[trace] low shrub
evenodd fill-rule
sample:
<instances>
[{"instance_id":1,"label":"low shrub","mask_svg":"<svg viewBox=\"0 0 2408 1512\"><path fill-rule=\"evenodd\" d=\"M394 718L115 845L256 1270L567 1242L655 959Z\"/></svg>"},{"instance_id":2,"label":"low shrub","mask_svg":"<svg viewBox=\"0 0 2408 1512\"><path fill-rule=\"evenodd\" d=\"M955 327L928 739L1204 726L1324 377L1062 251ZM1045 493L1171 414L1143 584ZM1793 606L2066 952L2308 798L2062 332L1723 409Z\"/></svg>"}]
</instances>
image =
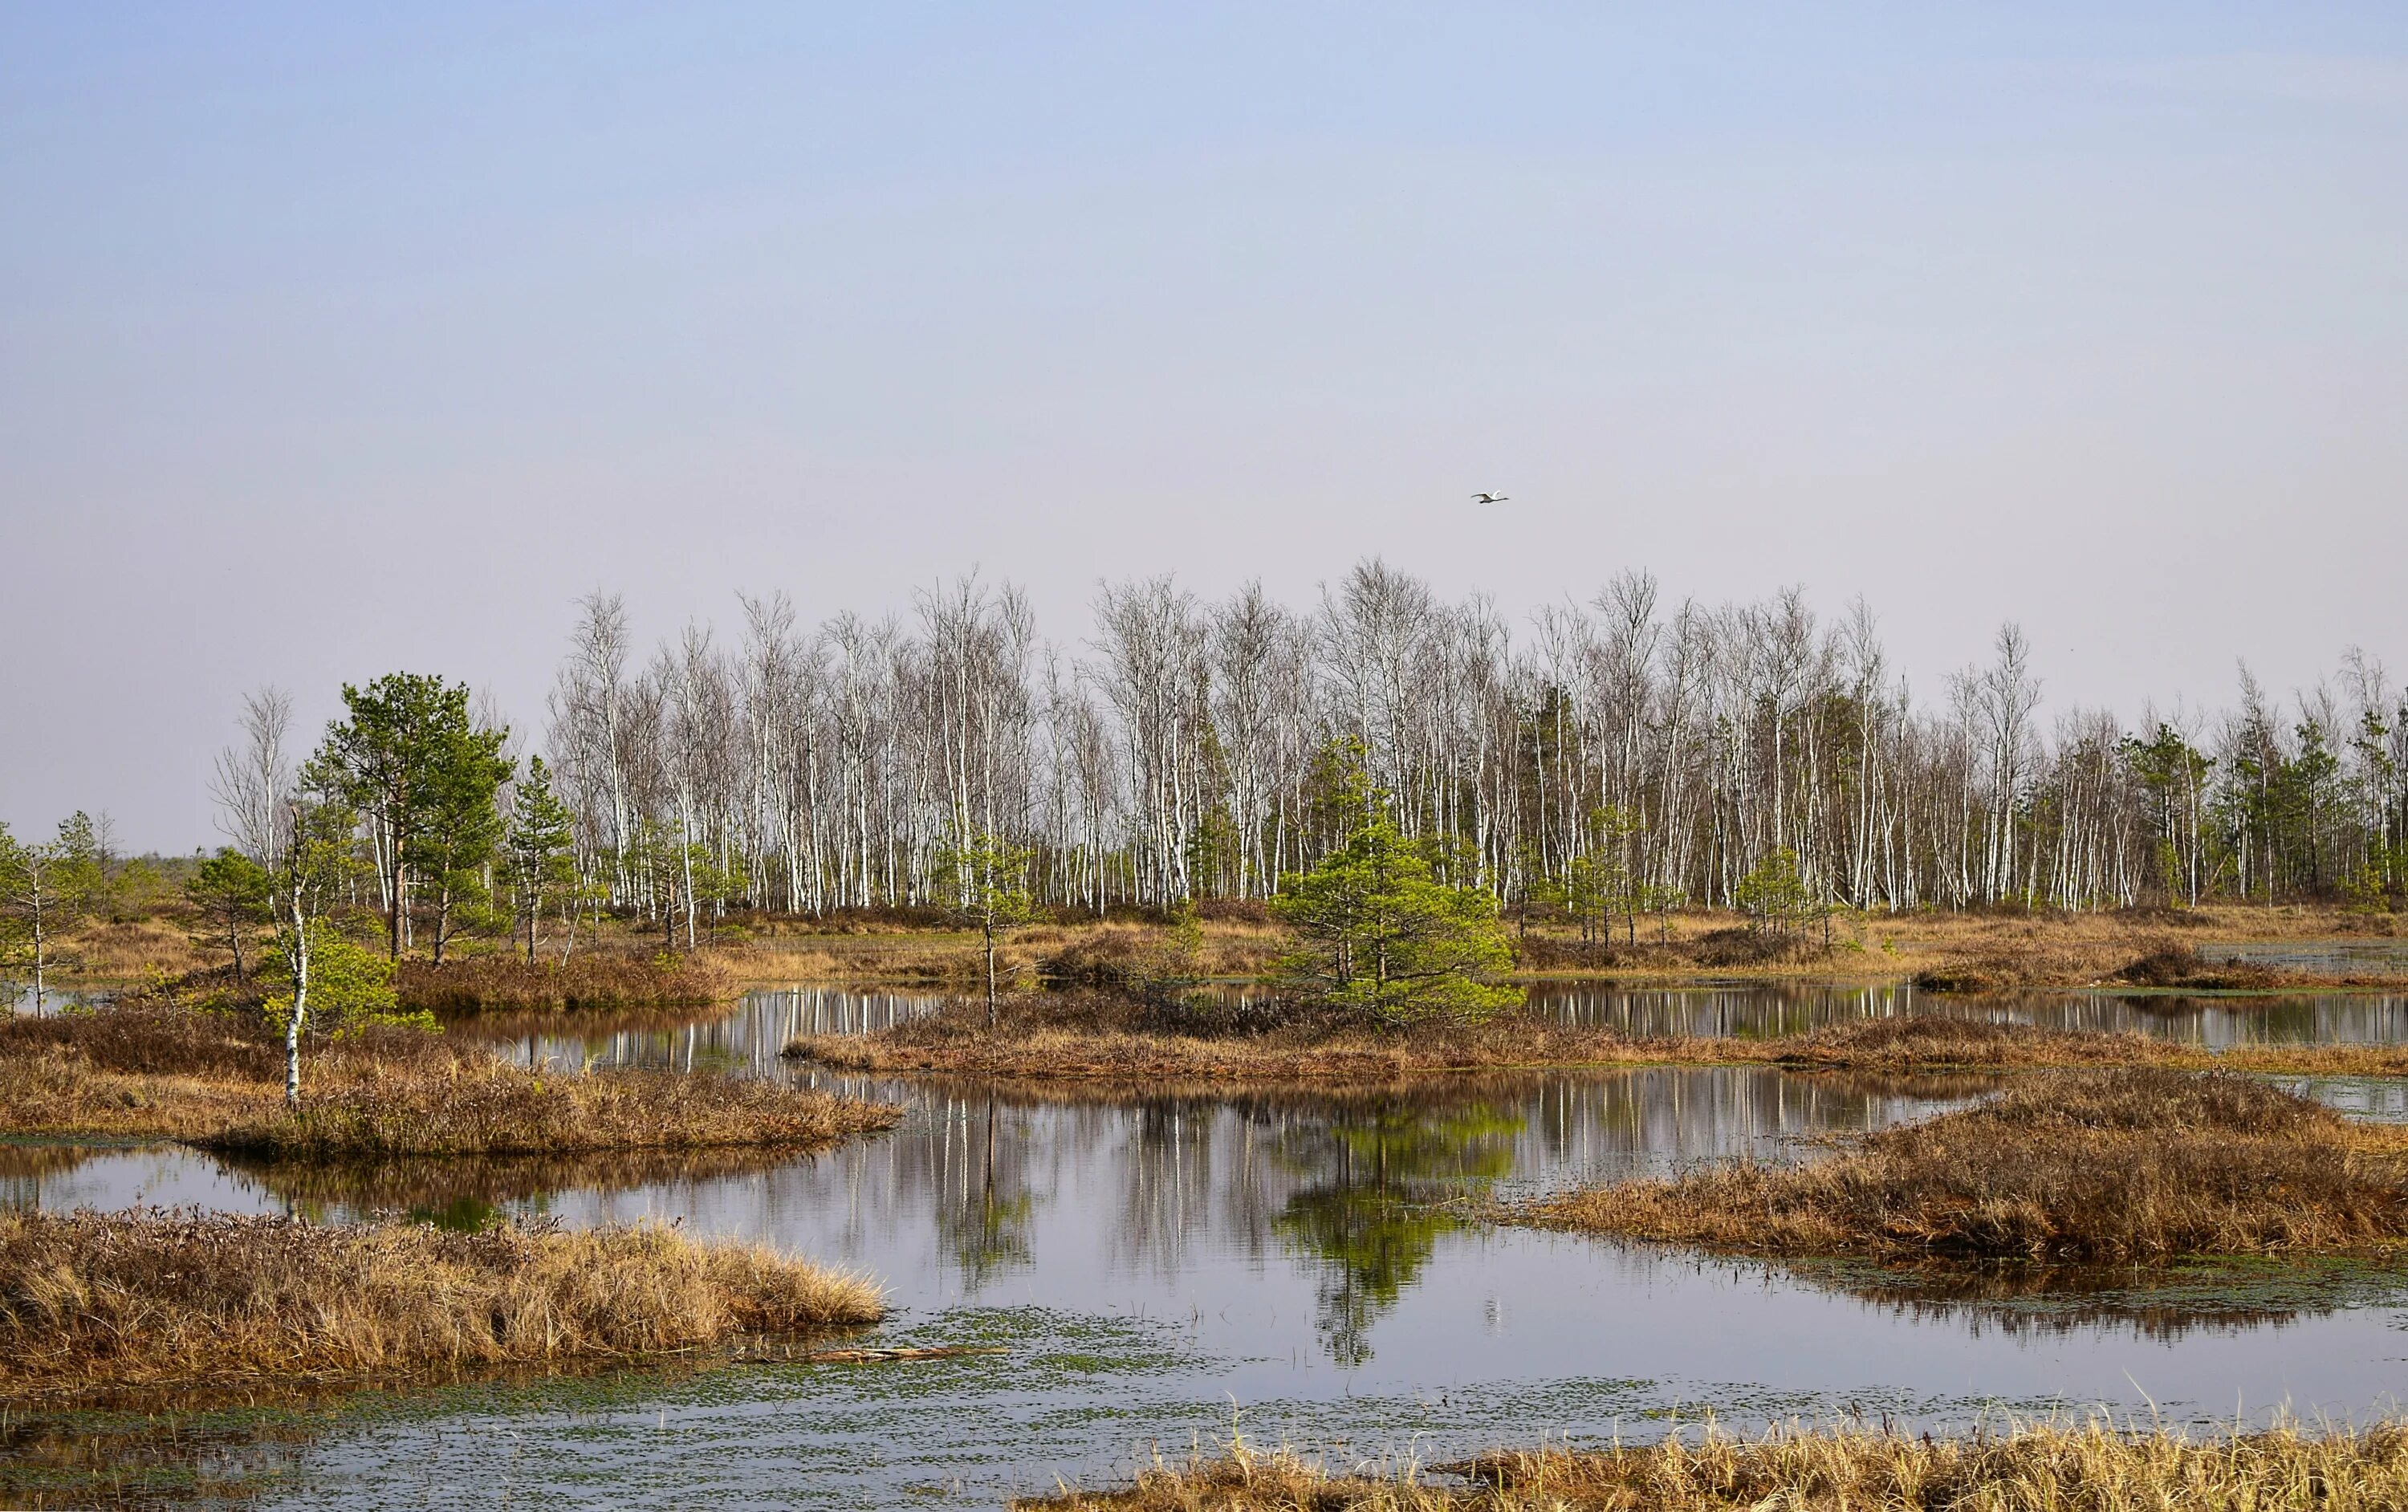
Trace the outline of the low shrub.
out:
<instances>
[{"instance_id":1,"label":"low shrub","mask_svg":"<svg viewBox=\"0 0 2408 1512\"><path fill-rule=\"evenodd\" d=\"M402 1008L456 1015L490 1011L564 1010L707 1004L725 999L736 988L736 975L712 957L696 953L651 956L615 952L595 952L559 961L497 955L460 957L439 963L406 959L395 965L394 983Z\"/></svg>"}]
</instances>

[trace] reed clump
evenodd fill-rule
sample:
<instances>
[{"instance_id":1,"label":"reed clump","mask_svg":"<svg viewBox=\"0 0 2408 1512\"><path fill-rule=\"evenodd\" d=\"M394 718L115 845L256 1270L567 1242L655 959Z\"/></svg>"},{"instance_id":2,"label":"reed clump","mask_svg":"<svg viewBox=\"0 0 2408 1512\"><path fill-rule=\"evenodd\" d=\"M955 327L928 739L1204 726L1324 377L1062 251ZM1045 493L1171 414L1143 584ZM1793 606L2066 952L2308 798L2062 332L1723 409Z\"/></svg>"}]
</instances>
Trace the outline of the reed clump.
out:
<instances>
[{"instance_id":1,"label":"reed clump","mask_svg":"<svg viewBox=\"0 0 2408 1512\"><path fill-rule=\"evenodd\" d=\"M152 1210L98 1213L0 1212L0 1392L13 1397L177 1383L374 1376L651 1353L710 1346L745 1334L877 1321L883 1303L872 1285L752 1245L697 1241L659 1224L573 1231L511 1224L468 1234L412 1224L322 1225L294 1219Z\"/></svg>"},{"instance_id":2,"label":"reed clump","mask_svg":"<svg viewBox=\"0 0 2408 1512\"><path fill-rule=\"evenodd\" d=\"M2385 1250L2408 1237L2408 1132L2348 1123L2325 1107L2249 1077L2136 1067L2025 1077L1981 1105L1878 1133L1841 1156L1798 1167L1736 1160L1671 1177L1599 1186L1537 1202L1518 1216L1538 1225L1777 1256L1857 1255L1887 1262L2031 1262L2054 1264L2159 1264L2193 1255L2290 1256Z\"/></svg>"},{"instance_id":3,"label":"reed clump","mask_svg":"<svg viewBox=\"0 0 2408 1512\"><path fill-rule=\"evenodd\" d=\"M596 951L566 959L528 960L499 954L455 957L440 963L407 959L395 964L394 988L401 1008L444 1014L579 1010L710 1004L729 997L737 989L739 976L712 953L643 955L621 951Z\"/></svg>"},{"instance_id":4,"label":"reed clump","mask_svg":"<svg viewBox=\"0 0 2408 1512\"><path fill-rule=\"evenodd\" d=\"M2103 1417L2074 1424L2007 1424L2002 1431L1940 1438L1850 1427L1784 1427L1750 1439L1709 1429L1701 1440L1674 1435L1647 1448L1500 1453L1435 1470L1455 1485L1411 1475L1335 1474L1293 1451L1257 1452L1240 1444L1215 1457L1149 1469L1129 1488L1099 1493L1071 1490L1014 1504L1027 1512L1754 1512L1757 1509L1946 1508L1956 1512L2126 1512L2132 1508L2249 1508L2256 1512L2375 1512L2408 1504L2408 1427L2396 1423L2310 1433L2287 1422L2268 1431L2197 1436L2164 1428L2121 1429Z\"/></svg>"}]
</instances>

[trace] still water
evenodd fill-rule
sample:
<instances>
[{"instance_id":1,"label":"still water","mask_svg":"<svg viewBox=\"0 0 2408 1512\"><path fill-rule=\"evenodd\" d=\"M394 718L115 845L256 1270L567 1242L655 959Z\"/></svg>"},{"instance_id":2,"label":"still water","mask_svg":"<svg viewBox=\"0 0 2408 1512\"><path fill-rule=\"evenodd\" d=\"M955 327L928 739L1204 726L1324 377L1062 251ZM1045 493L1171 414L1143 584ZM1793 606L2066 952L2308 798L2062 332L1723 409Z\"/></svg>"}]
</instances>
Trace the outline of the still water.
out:
<instances>
[{"instance_id":1,"label":"still water","mask_svg":"<svg viewBox=\"0 0 2408 1512\"><path fill-rule=\"evenodd\" d=\"M498 1209L579 1224L649 1217L752 1239L875 1276L889 1287L896 1313L874 1336L901 1342L1001 1344L1007 1355L908 1364L752 1367L437 1391L389 1411L351 1416L305 1444L266 1505L987 1505L1070 1478L1101 1481L1230 1433L1324 1450L1336 1462L1430 1462L1502 1443L1650 1436L1710 1410L1736 1424L1852 1412L1947 1427L2003 1407L2026 1413L2101 1404L2222 1421L2283 1406L2348 1418L2387 1408L2408 1375L2408 1305L2379 1280L2344 1276L2276 1289L2107 1280L2078 1295L1938 1294L1858 1273L1797 1271L1477 1224L1469 1209L1480 1198L1655 1171L1717 1155L1808 1158L1830 1137L1924 1116L1981 1093L1979 1079L1885 1080L1743 1066L1468 1079L1410 1092L1030 1098L985 1086L816 1078L909 1108L900 1129L818 1158L525 1165L423 1163L363 1177L242 1169L176 1149L13 1148L0 1163L0 1201L61 1208L146 1202L341 1216L379 1207L467 1222ZM713 1020L508 1041L505 1053L558 1066L637 1063L790 1076L776 1052L796 1028L882 1022L924 1008L916 1000L812 991L757 994ZM1560 994L1561 1010L1762 1034L1787 1016L1842 1013L1847 994L1757 989L1745 992ZM2338 1036L2389 1037L2399 1002L2306 999L2279 1010ZM2309 1089L2358 1115L2408 1117L2390 1085L2330 1081ZM2184 1034L2248 1037L2223 1019L2189 1018ZM2145 1010L2230 1016L2229 1004Z\"/></svg>"}]
</instances>

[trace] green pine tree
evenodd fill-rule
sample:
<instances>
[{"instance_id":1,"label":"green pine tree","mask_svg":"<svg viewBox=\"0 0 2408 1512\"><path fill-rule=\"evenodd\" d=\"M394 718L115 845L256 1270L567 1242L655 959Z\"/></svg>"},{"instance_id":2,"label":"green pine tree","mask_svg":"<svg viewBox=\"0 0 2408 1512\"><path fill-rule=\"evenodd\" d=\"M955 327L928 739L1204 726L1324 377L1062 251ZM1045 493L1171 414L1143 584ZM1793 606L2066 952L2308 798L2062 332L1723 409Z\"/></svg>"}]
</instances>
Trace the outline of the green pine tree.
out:
<instances>
[{"instance_id":1,"label":"green pine tree","mask_svg":"<svg viewBox=\"0 0 2408 1512\"><path fill-rule=\"evenodd\" d=\"M1381 1024L1397 1025L1437 1017L1475 1022L1521 1001L1521 991L1499 983L1513 960L1496 894L1477 886L1447 886L1435 880L1430 860L1398 829L1357 763L1351 763L1340 798L1343 842L1310 873L1284 877L1273 908L1299 935L1299 948L1277 963L1281 980L1303 1000Z\"/></svg>"},{"instance_id":2,"label":"green pine tree","mask_svg":"<svg viewBox=\"0 0 2408 1512\"><path fill-rule=\"evenodd\" d=\"M272 877L255 860L228 846L200 863L185 887L185 896L201 916L202 927L194 936L194 945L229 950L237 976L248 976L252 963L246 955L258 929L272 919Z\"/></svg>"},{"instance_id":3,"label":"green pine tree","mask_svg":"<svg viewBox=\"0 0 2408 1512\"><path fill-rule=\"evenodd\" d=\"M510 820L505 843L509 882L519 923L523 927L526 960L533 963L539 947L540 918L546 903L567 895L577 881L572 848L573 814L550 786L550 771L540 756L532 756L526 773L513 791Z\"/></svg>"}]
</instances>

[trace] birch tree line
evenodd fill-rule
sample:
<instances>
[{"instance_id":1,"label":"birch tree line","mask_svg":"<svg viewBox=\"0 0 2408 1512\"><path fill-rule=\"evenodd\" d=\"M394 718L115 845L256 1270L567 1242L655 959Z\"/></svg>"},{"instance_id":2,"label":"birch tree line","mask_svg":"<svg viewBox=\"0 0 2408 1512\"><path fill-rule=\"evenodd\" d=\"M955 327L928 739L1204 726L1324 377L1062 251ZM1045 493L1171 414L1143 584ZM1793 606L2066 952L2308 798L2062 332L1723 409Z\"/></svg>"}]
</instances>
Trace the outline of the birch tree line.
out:
<instances>
[{"instance_id":1,"label":"birch tree line","mask_svg":"<svg viewBox=\"0 0 2408 1512\"><path fill-rule=\"evenodd\" d=\"M947 856L983 837L1025 850L1035 897L1078 910L1267 896L1329 849L1346 762L1358 762L1451 881L1492 888L1508 901L1622 913L1745 902L1750 878L1776 860L1812 898L1860 908L2080 907L2310 897L2392 903L2408 881L2408 706L2374 660L2352 652L2334 679L2285 702L2242 673L2236 704L2223 712L2044 712L2028 639L2012 624L1932 701L1913 698L1862 602L1827 620L1796 589L1750 604L1670 603L1642 572L1515 626L1482 596L1455 602L1373 559L1297 608L1251 585L1216 603L1158 577L1104 586L1083 640L1046 640L1020 592L968 577L917 595L908 614L807 625L785 596L746 599L731 634L699 622L644 655L616 594L585 598L550 706L549 741L589 899L647 913L747 906L800 913L954 902Z\"/></svg>"}]
</instances>

